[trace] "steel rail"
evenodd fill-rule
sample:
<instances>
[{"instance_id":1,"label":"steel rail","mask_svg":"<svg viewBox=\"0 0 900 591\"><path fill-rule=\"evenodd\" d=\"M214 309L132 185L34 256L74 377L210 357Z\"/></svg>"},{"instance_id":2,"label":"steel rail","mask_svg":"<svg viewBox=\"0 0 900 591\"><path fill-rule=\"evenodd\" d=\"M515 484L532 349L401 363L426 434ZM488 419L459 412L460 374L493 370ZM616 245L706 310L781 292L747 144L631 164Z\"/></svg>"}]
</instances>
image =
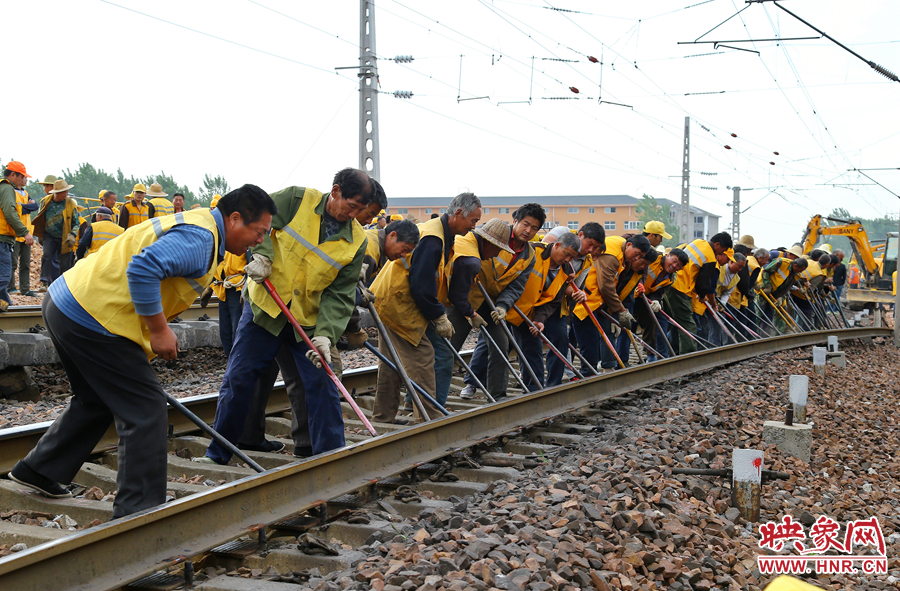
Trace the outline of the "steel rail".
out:
<instances>
[{"instance_id":1,"label":"steel rail","mask_svg":"<svg viewBox=\"0 0 900 591\"><path fill-rule=\"evenodd\" d=\"M41 305L28 305L26 306L12 306L4 313L0 314L0 329L7 333L23 333L28 332L36 325L43 325ZM192 306L180 314L179 318L185 321L198 321L204 314L215 320L218 316L218 300L212 299L207 308L202 308L196 301Z\"/></svg>"},{"instance_id":2,"label":"steel rail","mask_svg":"<svg viewBox=\"0 0 900 591\"><path fill-rule=\"evenodd\" d=\"M843 340L859 337L891 337L891 329L861 328L795 334L711 349L569 383L395 431L295 464L290 464L86 530L0 559L0 585L3 589L82 590L114 589L165 567L178 564L228 541L357 489L370 487L385 477L521 427L653 384L787 349L822 343L830 333Z\"/></svg>"}]
</instances>

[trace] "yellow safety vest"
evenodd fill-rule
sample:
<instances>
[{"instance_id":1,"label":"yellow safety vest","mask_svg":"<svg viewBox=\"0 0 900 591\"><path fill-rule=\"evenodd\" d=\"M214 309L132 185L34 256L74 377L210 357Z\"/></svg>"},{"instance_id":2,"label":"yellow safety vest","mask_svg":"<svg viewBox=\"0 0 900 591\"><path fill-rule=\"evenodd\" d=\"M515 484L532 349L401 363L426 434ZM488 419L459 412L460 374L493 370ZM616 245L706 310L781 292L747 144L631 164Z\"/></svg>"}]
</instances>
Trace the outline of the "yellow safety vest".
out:
<instances>
[{"instance_id":1,"label":"yellow safety vest","mask_svg":"<svg viewBox=\"0 0 900 591\"><path fill-rule=\"evenodd\" d=\"M31 213L23 213L22 209L22 205L28 203L29 195L27 191L23 189L15 189L16 193L16 209L21 221L29 233L33 233L33 225L31 222ZM15 238L17 242L24 242L25 240L24 236Z\"/></svg>"},{"instance_id":2,"label":"yellow safety vest","mask_svg":"<svg viewBox=\"0 0 900 591\"><path fill-rule=\"evenodd\" d=\"M92 239L90 247L85 255L85 259L89 255L97 252L110 241L123 233L125 230L110 220L100 220L91 224L92 232Z\"/></svg>"},{"instance_id":3,"label":"yellow safety vest","mask_svg":"<svg viewBox=\"0 0 900 591\"><path fill-rule=\"evenodd\" d=\"M619 300L623 302L629 297L639 282L644 276L641 274L632 273L632 274L628 281L618 292Z\"/></svg>"},{"instance_id":4,"label":"yellow safety vest","mask_svg":"<svg viewBox=\"0 0 900 591\"><path fill-rule=\"evenodd\" d=\"M141 202L140 206L136 206L132 199L124 204L125 210L129 212L128 228L134 227L140 223L149 219L149 206L145 200Z\"/></svg>"},{"instance_id":5,"label":"yellow safety vest","mask_svg":"<svg viewBox=\"0 0 900 591\"><path fill-rule=\"evenodd\" d=\"M695 286L696 278L702 266L715 261L715 254L711 246L708 241L702 239L698 239L688 244L679 246L688 255L689 261L682 271L678 273L673 285L675 289L689 296L695 291Z\"/></svg>"},{"instance_id":6,"label":"yellow safety vest","mask_svg":"<svg viewBox=\"0 0 900 591\"><path fill-rule=\"evenodd\" d=\"M384 235L383 230L376 227L365 230L366 236L368 241L366 249L366 255L374 259L376 265L374 269L368 269L369 273L376 274L382 266L382 255L381 242Z\"/></svg>"},{"instance_id":7,"label":"yellow safety vest","mask_svg":"<svg viewBox=\"0 0 900 591\"><path fill-rule=\"evenodd\" d=\"M142 346L148 358L152 359L156 356L150 346L150 333L143 319L135 311L128 286L127 269L132 257L155 242L173 227L186 224L202 227L211 232L214 238L214 246L209 269L203 276L195 278L174 277L163 279L160 286L162 309L167 319L173 318L188 308L210 283L217 264L217 256L220 240L217 224L210 211L204 209L162 218L153 218L151 222L131 229L112 241L94 256L90 256L63 275L70 291L79 304L109 332L126 338Z\"/></svg>"},{"instance_id":8,"label":"yellow safety vest","mask_svg":"<svg viewBox=\"0 0 900 591\"><path fill-rule=\"evenodd\" d=\"M418 346L425 332L428 322L411 296L409 278L409 272L412 254L387 263L371 285L371 289L376 296L375 307L386 327L414 346ZM418 225L420 240L430 236L438 237L442 244L440 261L435 273L438 301L447 301L448 279L444 259L445 237L441 218L434 218ZM451 259L455 250L451 248Z\"/></svg>"},{"instance_id":9,"label":"yellow safety vest","mask_svg":"<svg viewBox=\"0 0 900 591\"><path fill-rule=\"evenodd\" d=\"M564 270L560 268L556 276L545 291L544 286L545 280L550 270L550 250L553 244L534 243L535 253L535 265L531 271L522 294L516 304L519 309L529 318L533 318L534 309L551 301L556 297L560 289L564 289L568 278ZM514 310L509 310L506 319L518 327L523 321L522 317Z\"/></svg>"},{"instance_id":10,"label":"yellow safety vest","mask_svg":"<svg viewBox=\"0 0 900 591\"><path fill-rule=\"evenodd\" d=\"M535 255L532 243L526 243L524 247L527 251L510 266L515 255L502 250L499 255L490 260L482 261L481 267L478 278L485 287L489 295L494 302L502 291L522 274L534 259ZM469 295L469 303L477 310L485 300L479 288L474 286ZM461 238L469 238L468 235Z\"/></svg>"},{"instance_id":11,"label":"yellow safety vest","mask_svg":"<svg viewBox=\"0 0 900 591\"><path fill-rule=\"evenodd\" d=\"M352 220L353 238L352 242L342 238L319 243L321 217L315 211L320 202L328 197L315 189L306 188L300 206L290 223L281 229L273 230L271 236L274 254L270 279L276 290L301 326L315 326L323 291L334 281L341 269L351 263L365 238L365 233L358 221ZM277 318L281 312L274 300L268 293L263 285L251 282L248 289L250 299L254 304L273 318Z\"/></svg>"},{"instance_id":12,"label":"yellow safety vest","mask_svg":"<svg viewBox=\"0 0 900 591\"><path fill-rule=\"evenodd\" d=\"M9 236L15 236L15 232L12 228L7 222L4 216L0 210L0 235ZM4 183L8 183L12 186L18 196L18 191L12 183L6 178L0 179L0 184Z\"/></svg>"},{"instance_id":13,"label":"yellow safety vest","mask_svg":"<svg viewBox=\"0 0 900 591\"><path fill-rule=\"evenodd\" d=\"M752 278L753 272L760 268L760 265L757 259L753 256L747 256L747 268L749 268L751 278ZM747 296L742 296L741 302L741 306L745 307L749 306L749 301ZM751 291L758 282L759 282L760 278L761 272L757 273L756 282L750 285Z\"/></svg>"},{"instance_id":14,"label":"yellow safety vest","mask_svg":"<svg viewBox=\"0 0 900 591\"><path fill-rule=\"evenodd\" d=\"M736 286L740 279L739 274L735 273L730 281L727 285L724 283L727 270L727 265L718 265L719 273L719 277L717 282L716 291L717 296L721 297L726 292ZM743 295L736 289L733 290L729 296L728 303L736 308L740 307Z\"/></svg>"},{"instance_id":15,"label":"yellow safety vest","mask_svg":"<svg viewBox=\"0 0 900 591\"><path fill-rule=\"evenodd\" d=\"M155 217L159 217L174 214L174 206L171 201L164 197L156 197L149 200L154 207L155 211Z\"/></svg>"},{"instance_id":16,"label":"yellow safety vest","mask_svg":"<svg viewBox=\"0 0 900 591\"><path fill-rule=\"evenodd\" d=\"M584 288L590 292L587 296L587 306L593 311L597 310L604 302L600 292L599 281L597 274L598 267L593 264L590 272L589 272L585 281ZM618 262L617 278L624 268L624 246L626 239L619 236L608 236L606 239L606 247L605 252L600 256L612 256L616 258ZM574 309L574 313L579 320L584 320L589 316L583 305L577 305Z\"/></svg>"},{"instance_id":17,"label":"yellow safety vest","mask_svg":"<svg viewBox=\"0 0 900 591\"><path fill-rule=\"evenodd\" d=\"M212 286L212 290L220 301L226 301L226 288L232 287L238 290L242 289L246 281L246 275L243 270L247 263L246 254L236 255L230 252L226 252L224 259L220 262L215 271ZM228 285L224 284L228 281Z\"/></svg>"},{"instance_id":18,"label":"yellow safety vest","mask_svg":"<svg viewBox=\"0 0 900 591\"><path fill-rule=\"evenodd\" d=\"M644 273L644 292L649 295L656 292L672 284L678 272L667 275L663 267L663 263L665 259L665 255L660 255L654 262L650 263ZM666 276L658 282L658 278L664 274Z\"/></svg>"}]
</instances>

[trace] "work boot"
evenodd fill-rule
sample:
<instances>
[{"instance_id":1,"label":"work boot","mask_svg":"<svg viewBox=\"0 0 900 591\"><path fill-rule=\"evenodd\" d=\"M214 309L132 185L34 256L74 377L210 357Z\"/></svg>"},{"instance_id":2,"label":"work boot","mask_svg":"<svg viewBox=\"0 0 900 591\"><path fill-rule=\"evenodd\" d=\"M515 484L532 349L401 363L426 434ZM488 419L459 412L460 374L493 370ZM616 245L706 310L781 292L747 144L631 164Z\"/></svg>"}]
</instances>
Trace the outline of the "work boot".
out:
<instances>
[{"instance_id":1,"label":"work boot","mask_svg":"<svg viewBox=\"0 0 900 591\"><path fill-rule=\"evenodd\" d=\"M461 391L459 396L463 399L473 399L475 392L475 388L472 384L467 384Z\"/></svg>"},{"instance_id":2,"label":"work boot","mask_svg":"<svg viewBox=\"0 0 900 591\"><path fill-rule=\"evenodd\" d=\"M257 445L251 444L244 444L238 443L237 447L242 450L275 453L282 451L285 447L283 443L273 440L264 440L263 443Z\"/></svg>"},{"instance_id":3,"label":"work boot","mask_svg":"<svg viewBox=\"0 0 900 591\"><path fill-rule=\"evenodd\" d=\"M46 293L48 290L48 284L42 282L40 287L36 290L40 293Z\"/></svg>"},{"instance_id":4,"label":"work boot","mask_svg":"<svg viewBox=\"0 0 900 591\"><path fill-rule=\"evenodd\" d=\"M5 312L7 311L10 305L6 300L4 300L0 299L0 313Z\"/></svg>"},{"instance_id":5,"label":"work boot","mask_svg":"<svg viewBox=\"0 0 900 591\"><path fill-rule=\"evenodd\" d=\"M65 488L58 483L36 472L23 462L19 461L9 474L9 478L18 483L34 490L46 497L53 498L67 498L72 496L70 491Z\"/></svg>"},{"instance_id":6,"label":"work boot","mask_svg":"<svg viewBox=\"0 0 900 591\"><path fill-rule=\"evenodd\" d=\"M24 296L29 297L36 297L37 295L34 291L30 290L27 291L21 294Z\"/></svg>"}]
</instances>

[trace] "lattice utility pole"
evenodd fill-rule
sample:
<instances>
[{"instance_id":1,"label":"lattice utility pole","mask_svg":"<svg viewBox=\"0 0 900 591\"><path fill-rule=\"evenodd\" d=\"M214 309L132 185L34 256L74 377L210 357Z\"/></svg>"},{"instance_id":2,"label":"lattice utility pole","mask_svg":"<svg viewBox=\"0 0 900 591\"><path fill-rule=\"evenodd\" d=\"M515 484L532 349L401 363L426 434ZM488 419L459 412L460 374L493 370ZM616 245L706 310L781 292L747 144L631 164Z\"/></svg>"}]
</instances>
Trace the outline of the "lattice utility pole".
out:
<instances>
[{"instance_id":1,"label":"lattice utility pole","mask_svg":"<svg viewBox=\"0 0 900 591\"><path fill-rule=\"evenodd\" d=\"M732 205L733 209L732 214L732 236L736 242L740 237L740 197L741 187L733 187L733 196Z\"/></svg>"},{"instance_id":2,"label":"lattice utility pole","mask_svg":"<svg viewBox=\"0 0 900 591\"><path fill-rule=\"evenodd\" d=\"M374 4L371 0L360 0L360 66L358 74L360 81L359 126L359 168L367 172L376 180L380 180L379 133L377 102L378 96L378 76L377 67Z\"/></svg>"},{"instance_id":3,"label":"lattice utility pole","mask_svg":"<svg viewBox=\"0 0 900 591\"><path fill-rule=\"evenodd\" d=\"M691 224L689 223L690 217L689 194L690 170L689 156L690 144L690 117L686 115L685 119L684 136L683 159L682 184L681 191L681 204L679 218L679 223L682 243L690 243L693 239L693 235L690 231Z\"/></svg>"}]
</instances>

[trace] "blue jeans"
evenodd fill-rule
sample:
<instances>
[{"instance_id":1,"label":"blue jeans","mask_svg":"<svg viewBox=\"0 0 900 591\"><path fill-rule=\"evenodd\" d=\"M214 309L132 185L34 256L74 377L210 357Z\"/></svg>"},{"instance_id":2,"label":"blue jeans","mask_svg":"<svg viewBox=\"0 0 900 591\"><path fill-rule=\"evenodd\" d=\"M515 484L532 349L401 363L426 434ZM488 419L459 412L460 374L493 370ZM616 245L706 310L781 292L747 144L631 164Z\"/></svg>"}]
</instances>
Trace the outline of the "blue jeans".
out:
<instances>
[{"instance_id":1,"label":"blue jeans","mask_svg":"<svg viewBox=\"0 0 900 591\"><path fill-rule=\"evenodd\" d=\"M43 251L42 254L40 280L42 284L49 285L60 275L60 256L62 240L49 234L45 233L42 239L41 243Z\"/></svg>"},{"instance_id":2,"label":"blue jeans","mask_svg":"<svg viewBox=\"0 0 900 591\"><path fill-rule=\"evenodd\" d=\"M0 298L10 304L12 303L8 291L8 287L12 274L12 261L13 243L0 243Z\"/></svg>"},{"instance_id":3,"label":"blue jeans","mask_svg":"<svg viewBox=\"0 0 900 591\"><path fill-rule=\"evenodd\" d=\"M430 322L426 328L425 334L431 342L434 349L435 362L434 367L436 383L436 398L438 403L442 406L446 407L446 402L448 397L454 364L454 355L446 341L442 338L438 336L432 324Z\"/></svg>"},{"instance_id":4,"label":"blue jeans","mask_svg":"<svg viewBox=\"0 0 900 591\"><path fill-rule=\"evenodd\" d=\"M225 299L219 302L219 329L221 344L226 355L229 355L232 349L235 337L242 314L241 295L239 291L233 288L227 288L225 291Z\"/></svg>"},{"instance_id":5,"label":"blue jeans","mask_svg":"<svg viewBox=\"0 0 900 591\"><path fill-rule=\"evenodd\" d=\"M660 332L653 323L653 332L655 339L653 346L660 355L659 357L653 354L648 352L647 357L648 361L654 361L670 357L668 346L666 344L666 338L668 337L670 328L668 319L660 313L656 313L655 316L663 332Z\"/></svg>"},{"instance_id":6,"label":"blue jeans","mask_svg":"<svg viewBox=\"0 0 900 591\"><path fill-rule=\"evenodd\" d=\"M213 429L235 445L240 440L253 395L254 387L261 373L269 367L282 343L286 343L290 349L305 390L308 419L313 455L345 446L343 422L340 396L336 387L324 369L318 369L304 356L308 349L305 343L297 342L291 325L287 323L280 334L276 336L253 322L253 315L249 302L245 302L229 361L220 391ZM227 463L233 454L214 440L207 450L206 455L221 464Z\"/></svg>"}]
</instances>

